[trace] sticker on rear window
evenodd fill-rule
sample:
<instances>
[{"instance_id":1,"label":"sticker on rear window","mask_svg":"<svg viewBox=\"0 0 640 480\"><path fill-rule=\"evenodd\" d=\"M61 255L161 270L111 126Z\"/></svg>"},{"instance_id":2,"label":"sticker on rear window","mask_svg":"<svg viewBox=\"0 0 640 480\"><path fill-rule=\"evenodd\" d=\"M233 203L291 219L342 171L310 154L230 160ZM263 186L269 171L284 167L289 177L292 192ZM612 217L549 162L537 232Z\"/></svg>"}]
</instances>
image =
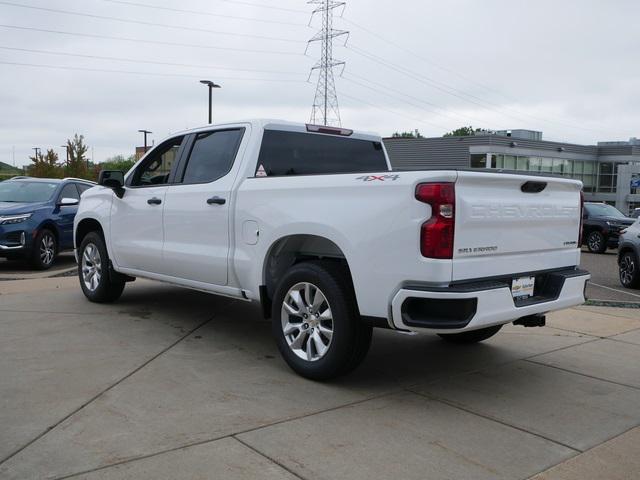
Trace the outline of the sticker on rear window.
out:
<instances>
[{"instance_id":1,"label":"sticker on rear window","mask_svg":"<svg viewBox=\"0 0 640 480\"><path fill-rule=\"evenodd\" d=\"M259 165L259 166L255 175L257 177L266 177L268 176L265 169L263 165Z\"/></svg>"}]
</instances>

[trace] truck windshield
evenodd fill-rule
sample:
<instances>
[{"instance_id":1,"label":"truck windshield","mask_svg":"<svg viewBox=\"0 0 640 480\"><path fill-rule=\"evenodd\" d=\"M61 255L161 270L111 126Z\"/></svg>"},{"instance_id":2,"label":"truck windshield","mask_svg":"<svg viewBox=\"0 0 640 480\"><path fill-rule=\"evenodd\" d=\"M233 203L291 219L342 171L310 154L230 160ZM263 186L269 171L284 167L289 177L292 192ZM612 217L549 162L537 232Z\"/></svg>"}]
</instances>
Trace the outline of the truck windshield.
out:
<instances>
[{"instance_id":1,"label":"truck windshield","mask_svg":"<svg viewBox=\"0 0 640 480\"><path fill-rule=\"evenodd\" d=\"M50 199L57 187L57 183L41 182L15 181L5 181L0 184L0 202L33 203L40 202L44 202Z\"/></svg>"},{"instance_id":2,"label":"truck windshield","mask_svg":"<svg viewBox=\"0 0 640 480\"><path fill-rule=\"evenodd\" d=\"M301 175L380 172L387 171L388 167L382 146L380 142L318 134L281 131L265 130L256 171L258 176L270 176Z\"/></svg>"},{"instance_id":3,"label":"truck windshield","mask_svg":"<svg viewBox=\"0 0 640 480\"><path fill-rule=\"evenodd\" d=\"M614 207L606 204L586 204L585 208L590 216L597 217L608 217L625 218L627 217Z\"/></svg>"}]
</instances>

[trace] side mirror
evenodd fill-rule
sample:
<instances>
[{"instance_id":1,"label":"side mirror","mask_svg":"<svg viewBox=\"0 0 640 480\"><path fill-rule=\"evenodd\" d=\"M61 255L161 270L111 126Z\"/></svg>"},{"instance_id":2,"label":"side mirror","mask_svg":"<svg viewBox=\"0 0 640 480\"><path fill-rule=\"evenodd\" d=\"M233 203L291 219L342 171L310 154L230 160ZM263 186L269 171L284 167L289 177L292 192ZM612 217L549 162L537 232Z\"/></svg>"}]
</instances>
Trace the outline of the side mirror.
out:
<instances>
[{"instance_id":1,"label":"side mirror","mask_svg":"<svg viewBox=\"0 0 640 480\"><path fill-rule=\"evenodd\" d=\"M78 199L65 197L60 200L58 204L60 206L76 206L80 203Z\"/></svg>"},{"instance_id":2,"label":"side mirror","mask_svg":"<svg viewBox=\"0 0 640 480\"><path fill-rule=\"evenodd\" d=\"M114 171L105 170L101 170L99 175L98 184L108 188L112 189L116 195L121 199L124 194L124 173L121 171L112 170Z\"/></svg>"}]
</instances>

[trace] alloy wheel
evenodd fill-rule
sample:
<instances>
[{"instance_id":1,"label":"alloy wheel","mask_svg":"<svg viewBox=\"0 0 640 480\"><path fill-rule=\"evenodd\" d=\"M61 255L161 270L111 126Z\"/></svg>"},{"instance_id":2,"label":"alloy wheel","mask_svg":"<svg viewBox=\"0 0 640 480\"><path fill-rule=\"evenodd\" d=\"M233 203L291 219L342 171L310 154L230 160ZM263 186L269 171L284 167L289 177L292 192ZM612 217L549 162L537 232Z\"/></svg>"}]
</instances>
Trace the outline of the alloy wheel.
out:
<instances>
[{"instance_id":1,"label":"alloy wheel","mask_svg":"<svg viewBox=\"0 0 640 480\"><path fill-rule=\"evenodd\" d=\"M592 234L589 236L588 243L589 247L592 251L596 251L600 250L601 246L601 240L599 235L597 234Z\"/></svg>"},{"instance_id":2,"label":"alloy wheel","mask_svg":"<svg viewBox=\"0 0 640 480\"><path fill-rule=\"evenodd\" d=\"M50 265L53 261L55 256L55 240L52 234L46 232L42 237L39 248L40 252L40 257L42 264L46 266Z\"/></svg>"},{"instance_id":3,"label":"alloy wheel","mask_svg":"<svg viewBox=\"0 0 640 480\"><path fill-rule=\"evenodd\" d=\"M619 274L621 283L625 286L629 286L633 281L636 269L635 262L631 255L626 254L621 260L619 267Z\"/></svg>"},{"instance_id":4,"label":"alloy wheel","mask_svg":"<svg viewBox=\"0 0 640 480\"><path fill-rule=\"evenodd\" d=\"M82 257L82 277L85 287L92 292L96 290L100 283L102 273L102 269L100 253L96 245L92 243L88 243L85 247Z\"/></svg>"},{"instance_id":5,"label":"alloy wheel","mask_svg":"<svg viewBox=\"0 0 640 480\"><path fill-rule=\"evenodd\" d=\"M281 311L281 323L284 337L290 349L300 358L307 361L315 362L324 357L328 351L332 341L334 326L331 308L325 295L317 286L307 282L301 282L291 287L285 296Z\"/></svg>"}]
</instances>

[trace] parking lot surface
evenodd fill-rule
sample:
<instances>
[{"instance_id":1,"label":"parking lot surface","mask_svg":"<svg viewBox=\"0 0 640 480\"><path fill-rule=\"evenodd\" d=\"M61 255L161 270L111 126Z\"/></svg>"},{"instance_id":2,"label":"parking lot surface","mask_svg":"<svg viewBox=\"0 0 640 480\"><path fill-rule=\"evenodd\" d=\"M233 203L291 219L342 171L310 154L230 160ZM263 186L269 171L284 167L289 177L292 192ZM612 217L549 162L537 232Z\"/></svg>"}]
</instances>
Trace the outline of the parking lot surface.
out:
<instances>
[{"instance_id":1,"label":"parking lot surface","mask_svg":"<svg viewBox=\"0 0 640 480\"><path fill-rule=\"evenodd\" d=\"M587 289L587 298L594 300L598 300L620 302L630 302L640 304L640 290L636 290L626 289L621 286L618 275L617 254L617 250L608 250L603 254L591 254L584 247L581 257L581 267L587 270L591 273L592 277Z\"/></svg>"},{"instance_id":2,"label":"parking lot surface","mask_svg":"<svg viewBox=\"0 0 640 480\"><path fill-rule=\"evenodd\" d=\"M240 479L448 479L541 479L632 478L640 469L640 316L637 309L582 307L551 315L547 327L530 329L510 326L484 344L467 347L447 345L434 336L406 336L377 329L370 354L360 369L336 382L318 383L299 378L286 367L270 338L270 326L250 304L139 280L128 286L120 302L108 306L85 301L74 277L0 282L0 392L0 478L161 479L223 478Z\"/></svg>"}]
</instances>

